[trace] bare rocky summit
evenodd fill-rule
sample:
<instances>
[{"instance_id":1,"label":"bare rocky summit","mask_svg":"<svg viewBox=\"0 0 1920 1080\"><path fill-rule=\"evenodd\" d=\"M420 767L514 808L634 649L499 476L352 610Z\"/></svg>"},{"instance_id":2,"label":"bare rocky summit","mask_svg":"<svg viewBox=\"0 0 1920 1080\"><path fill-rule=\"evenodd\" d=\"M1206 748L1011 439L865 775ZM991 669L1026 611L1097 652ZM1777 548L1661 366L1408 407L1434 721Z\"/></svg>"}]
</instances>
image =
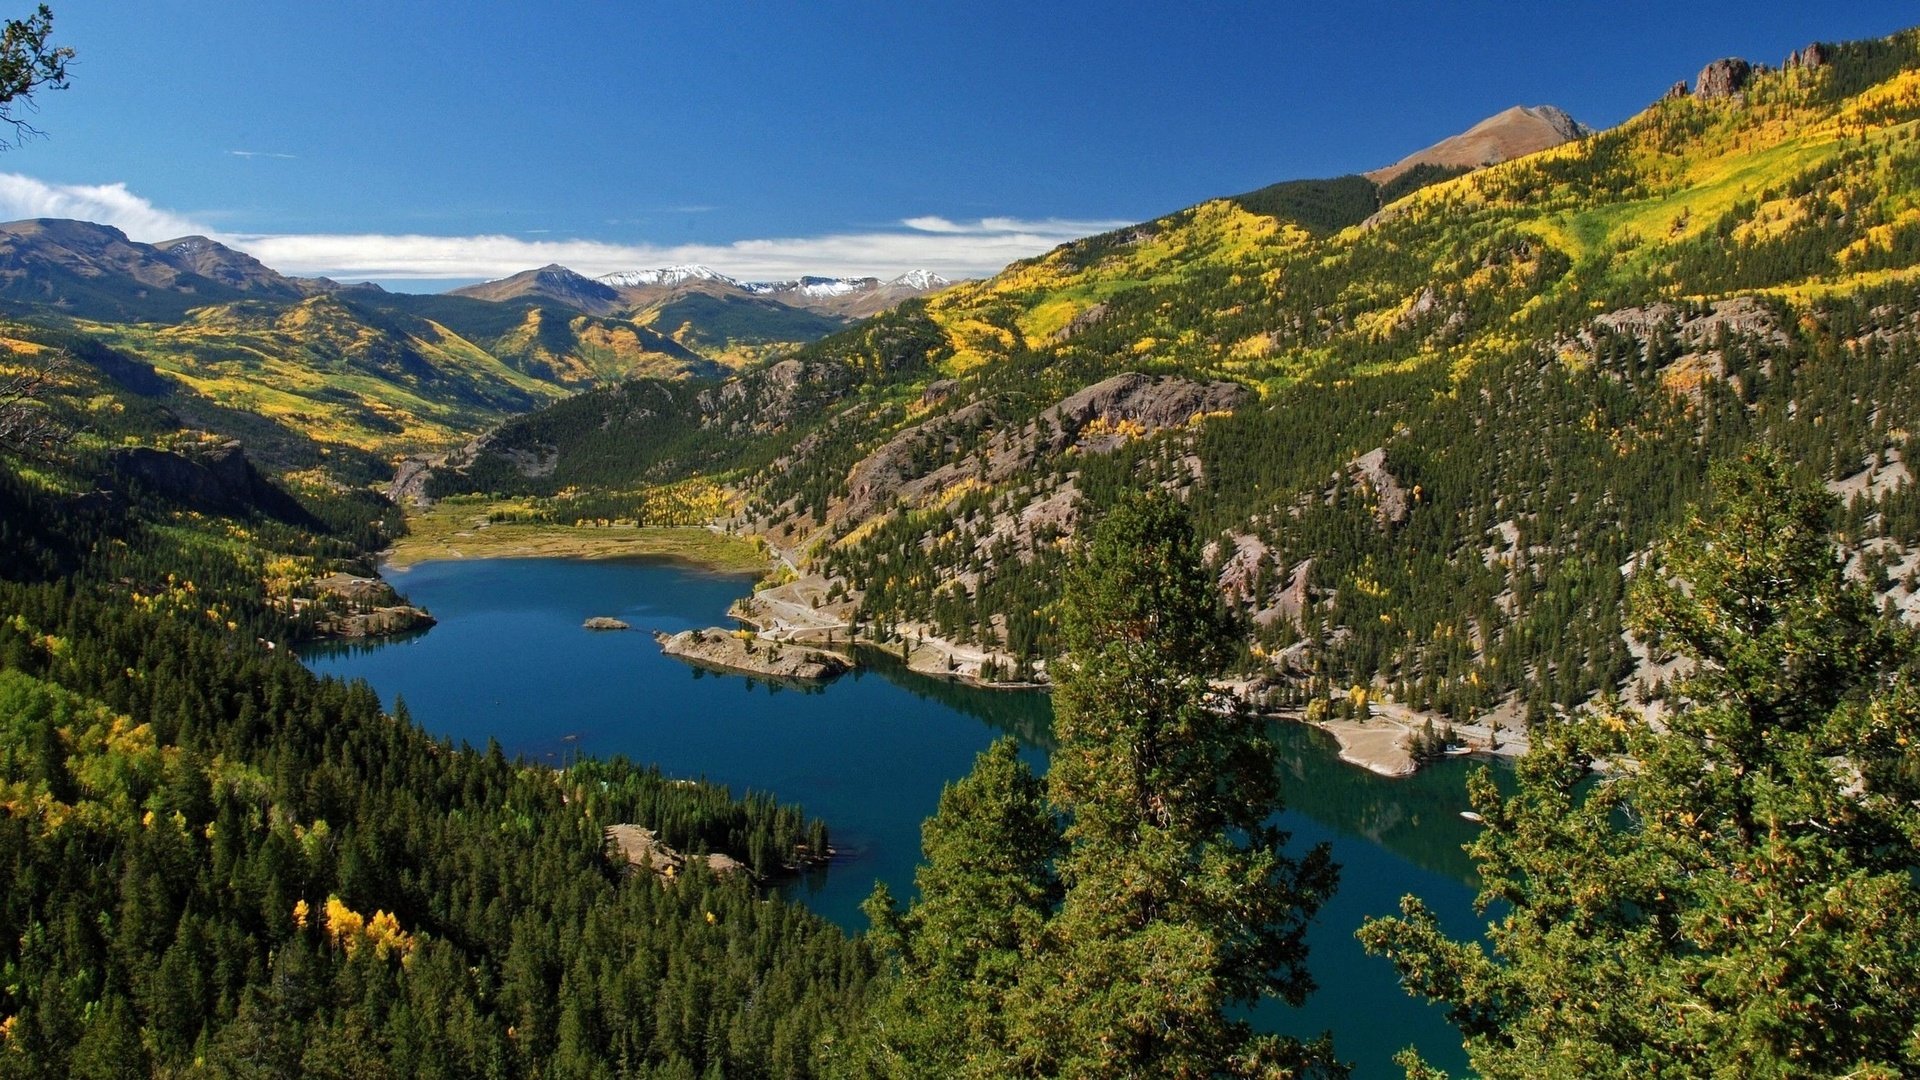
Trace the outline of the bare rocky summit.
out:
<instances>
[{"instance_id":1,"label":"bare rocky summit","mask_svg":"<svg viewBox=\"0 0 1920 1080\"><path fill-rule=\"evenodd\" d=\"M1363 174L1377 184L1384 184L1418 165L1427 164L1451 168L1477 168L1533 154L1592 134L1591 130L1554 105L1531 107L1515 106L1482 121L1465 131L1408 156L1391 166Z\"/></svg>"},{"instance_id":2,"label":"bare rocky summit","mask_svg":"<svg viewBox=\"0 0 1920 1080\"><path fill-rule=\"evenodd\" d=\"M603 315L613 311L621 302L620 294L608 286L557 264L551 264L540 268L524 271L506 278L453 289L448 295L498 302L527 298L553 301L590 314Z\"/></svg>"}]
</instances>

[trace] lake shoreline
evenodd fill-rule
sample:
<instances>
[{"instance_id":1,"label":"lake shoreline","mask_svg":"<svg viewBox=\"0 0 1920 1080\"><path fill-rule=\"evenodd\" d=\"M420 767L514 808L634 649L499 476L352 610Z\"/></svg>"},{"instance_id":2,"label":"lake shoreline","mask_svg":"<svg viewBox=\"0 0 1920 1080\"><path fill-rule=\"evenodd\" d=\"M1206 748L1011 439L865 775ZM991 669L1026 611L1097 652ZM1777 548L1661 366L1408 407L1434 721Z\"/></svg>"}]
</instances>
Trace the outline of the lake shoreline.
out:
<instances>
[{"instance_id":1,"label":"lake shoreline","mask_svg":"<svg viewBox=\"0 0 1920 1080\"><path fill-rule=\"evenodd\" d=\"M402 574L423 563L483 559L661 560L720 575L764 576L793 562L786 552L709 526L583 526L487 522L485 504L442 504L408 515L410 533L381 554L380 574ZM928 626L909 624L898 627L899 641L881 642L854 630L851 595L830 596L826 579L803 573L791 582L755 591L731 605L725 615L749 627L770 646L802 646L837 653L859 667L858 653L871 649L897 657L914 673L980 689L1049 692L1049 682L987 677L1013 668L1013 661L994 650L969 647L941 638ZM1383 709L1368 721L1311 721L1295 710L1259 710L1266 718L1317 727L1337 740L1340 762L1396 781L1417 774L1428 761L1411 750L1426 718L1404 710ZM1490 717L1480 723L1451 725L1463 748L1476 756L1518 757L1527 750L1527 737L1508 723L1506 731ZM752 673L750 665L729 665L734 670Z\"/></svg>"},{"instance_id":2,"label":"lake shoreline","mask_svg":"<svg viewBox=\"0 0 1920 1080\"><path fill-rule=\"evenodd\" d=\"M407 515L408 532L379 554L380 573L402 573L425 562L497 558L573 558L589 560L648 558L670 560L715 573L764 576L776 563L764 545L706 526L580 526L546 523L489 521L491 504L446 501L425 509L411 509Z\"/></svg>"}]
</instances>

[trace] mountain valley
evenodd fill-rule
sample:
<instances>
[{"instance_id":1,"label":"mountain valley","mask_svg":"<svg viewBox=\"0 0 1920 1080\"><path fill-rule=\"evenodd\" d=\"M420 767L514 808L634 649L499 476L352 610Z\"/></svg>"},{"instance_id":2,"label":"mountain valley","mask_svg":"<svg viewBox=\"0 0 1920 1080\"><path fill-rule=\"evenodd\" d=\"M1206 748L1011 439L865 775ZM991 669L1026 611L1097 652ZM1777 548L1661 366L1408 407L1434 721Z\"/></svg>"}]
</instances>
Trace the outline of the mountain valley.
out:
<instances>
[{"instance_id":1,"label":"mountain valley","mask_svg":"<svg viewBox=\"0 0 1920 1080\"><path fill-rule=\"evenodd\" d=\"M972 281L912 274L749 281L697 263L587 275L556 263L433 295L282 274L210 233L146 244L111 226L46 217L0 224L0 866L0 1080L17 1076L1262 1077L1439 1076L1897 1076L1920 1068L1920 691L1920 71L1920 32L1801 48L1777 67L1721 58L1604 130L1549 105L1517 106L1367 173L1281 181L1070 241ZM228 149L220 164L248 168L320 169L289 153ZM520 217L498 250L556 252ZM7 21L0 60L42 27Z\"/></svg>"},{"instance_id":2,"label":"mountain valley","mask_svg":"<svg viewBox=\"0 0 1920 1080\"><path fill-rule=\"evenodd\" d=\"M1822 50L1781 70L1711 65L1692 93L1669 96L1618 128L1590 134L1553 109L1509 112L1475 129L1469 144L1521 122L1547 149L1463 174L1446 152L1412 156L1384 187L1364 177L1285 183L1086 240L918 300L693 396L642 383L594 391L501 427L476 457L437 472L427 491L515 499L546 519L636 518L646 489L700 478L740 499L728 528L768 539L819 592L856 601L841 635L945 644L927 663L976 678L1030 680L1053 651L1052 592L1078 519L1142 484L1180 492L1201 522L1221 588L1247 617L1247 691L1274 706L1337 716L1368 702L1411 709L1411 723L1524 722L1610 692L1658 701L1662 669L1630 646L1619 620L1628 571L1700 490L1704 464L1758 440L1791 447L1807 469L1850 497L1845 527L1891 604L1906 605L1919 534L1909 532L1901 460L1913 401L1915 181L1920 92L1912 34Z\"/></svg>"}]
</instances>

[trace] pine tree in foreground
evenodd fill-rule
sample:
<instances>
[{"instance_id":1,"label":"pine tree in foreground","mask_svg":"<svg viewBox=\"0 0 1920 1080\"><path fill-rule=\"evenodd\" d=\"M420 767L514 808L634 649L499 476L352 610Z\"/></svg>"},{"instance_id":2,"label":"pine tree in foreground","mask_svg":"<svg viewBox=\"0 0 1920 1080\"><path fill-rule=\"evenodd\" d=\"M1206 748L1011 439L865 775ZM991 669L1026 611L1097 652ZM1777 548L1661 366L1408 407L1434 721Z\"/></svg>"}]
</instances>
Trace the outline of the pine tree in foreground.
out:
<instances>
[{"instance_id":1,"label":"pine tree in foreground","mask_svg":"<svg viewBox=\"0 0 1920 1080\"><path fill-rule=\"evenodd\" d=\"M973 776L949 788L927 830L928 865L919 878L923 897L900 915L882 891L870 908L895 965L894 996L875 1013L880 1074L1081 1077L1340 1076L1329 1046L1256 1033L1227 1010L1273 997L1297 1005L1311 989L1304 940L1306 924L1335 885L1336 871L1323 844L1297 860L1280 853L1287 836L1267 823L1280 806L1274 749L1261 721L1209 686L1226 664L1232 639L1182 507L1155 495L1131 501L1102 518L1066 586L1061 631L1068 655L1054 666L1057 748L1044 791L1004 742L983 755Z\"/></svg>"},{"instance_id":2,"label":"pine tree in foreground","mask_svg":"<svg viewBox=\"0 0 1920 1080\"><path fill-rule=\"evenodd\" d=\"M1629 623L1655 653L1671 650L1691 663L1669 710L1656 719L1606 702L1547 725L1518 769L1519 793L1504 800L1484 772L1471 791L1487 829L1471 849L1484 875L1481 903L1509 909L1489 930L1494 952L1446 938L1417 898L1403 900L1401 918L1373 920L1360 933L1369 950L1391 956L1411 993L1446 1004L1480 1077L1896 1077L1920 1071L1920 693L1911 674L1916 648L1907 629L1875 614L1865 589L1848 580L1825 533L1833 499L1793 480L1778 458L1764 451L1715 475L1716 501L1636 576ZM1439 1077L1410 1051L1403 1058L1411 1077Z\"/></svg>"}]
</instances>

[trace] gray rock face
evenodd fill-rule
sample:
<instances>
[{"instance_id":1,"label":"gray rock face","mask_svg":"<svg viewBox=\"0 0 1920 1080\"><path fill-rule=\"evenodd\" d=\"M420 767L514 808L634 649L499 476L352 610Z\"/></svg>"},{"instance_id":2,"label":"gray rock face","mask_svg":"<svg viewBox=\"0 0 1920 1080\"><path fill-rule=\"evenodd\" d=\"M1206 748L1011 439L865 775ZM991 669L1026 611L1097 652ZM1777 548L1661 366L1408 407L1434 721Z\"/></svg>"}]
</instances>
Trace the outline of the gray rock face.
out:
<instances>
[{"instance_id":1,"label":"gray rock face","mask_svg":"<svg viewBox=\"0 0 1920 1080\"><path fill-rule=\"evenodd\" d=\"M999 424L990 403L978 401L904 430L857 464L847 476L848 500L834 511L835 520L861 520L897 499L908 504L978 475L997 483L1043 455L1064 453L1070 446L1087 453L1108 453L1132 438L1187 424L1198 414L1231 411L1251 393L1244 385L1230 382L1203 383L1177 377L1154 377L1139 373L1124 373L1077 391L1020 429L1003 429L991 439L983 456L959 457L959 432Z\"/></svg>"},{"instance_id":2,"label":"gray rock face","mask_svg":"<svg viewBox=\"0 0 1920 1080\"><path fill-rule=\"evenodd\" d=\"M433 467L441 462L436 455L414 455L401 461L395 468L395 474L386 491L387 497L397 504L411 504L424 507L431 504L425 490L432 478Z\"/></svg>"},{"instance_id":3,"label":"gray rock face","mask_svg":"<svg viewBox=\"0 0 1920 1080\"><path fill-rule=\"evenodd\" d=\"M1743 88L1753 73L1753 66L1742 58L1723 58L1707 65L1698 76L1693 93L1696 100L1709 101L1730 98Z\"/></svg>"},{"instance_id":4,"label":"gray rock face","mask_svg":"<svg viewBox=\"0 0 1920 1080\"><path fill-rule=\"evenodd\" d=\"M1673 333L1682 343L1695 348L1709 347L1723 331L1740 336L1758 337L1776 345L1786 345L1787 338L1774 310L1755 297L1743 296L1713 302L1705 313L1689 312L1663 301L1647 305L1620 309L1597 316L1593 321L1596 327L1648 341L1663 329ZM1591 349L1593 342L1590 334L1584 342Z\"/></svg>"},{"instance_id":5,"label":"gray rock face","mask_svg":"<svg viewBox=\"0 0 1920 1080\"><path fill-rule=\"evenodd\" d=\"M1681 80L1672 85L1662 97L1661 101L1668 101L1686 98L1689 94L1689 88L1686 80Z\"/></svg>"},{"instance_id":6,"label":"gray rock face","mask_svg":"<svg viewBox=\"0 0 1920 1080\"><path fill-rule=\"evenodd\" d=\"M1580 122L1563 110L1554 105L1541 105L1528 108L1525 111L1545 122L1567 141L1583 139L1594 134L1593 129Z\"/></svg>"},{"instance_id":7,"label":"gray rock face","mask_svg":"<svg viewBox=\"0 0 1920 1080\"><path fill-rule=\"evenodd\" d=\"M1379 447L1354 459L1348 467L1356 487L1363 493L1370 493L1377 501L1375 512L1376 520L1383 528L1404 524L1410 516L1411 496L1387 468L1387 452L1385 447Z\"/></svg>"},{"instance_id":8,"label":"gray rock face","mask_svg":"<svg viewBox=\"0 0 1920 1080\"><path fill-rule=\"evenodd\" d=\"M1064 327L1055 333L1054 338L1055 342L1065 342L1108 318L1109 308L1105 303L1096 303L1086 310L1077 315Z\"/></svg>"},{"instance_id":9,"label":"gray rock face","mask_svg":"<svg viewBox=\"0 0 1920 1080\"><path fill-rule=\"evenodd\" d=\"M1786 70L1803 69L1813 69L1825 66L1831 62L1832 52L1829 46L1815 41L1801 50L1797 50L1788 56L1783 66Z\"/></svg>"},{"instance_id":10,"label":"gray rock face","mask_svg":"<svg viewBox=\"0 0 1920 1080\"><path fill-rule=\"evenodd\" d=\"M1085 430L1098 419L1106 429L1134 423L1146 433L1186 424L1199 414L1232 411L1250 394L1245 385L1229 382L1200 383L1175 377L1157 378L1138 373L1124 373L1070 395L1046 414L1056 433L1058 449L1065 449L1067 435L1078 437L1084 450L1103 451L1112 447L1088 444L1112 437L1104 434L1090 437Z\"/></svg>"}]
</instances>

